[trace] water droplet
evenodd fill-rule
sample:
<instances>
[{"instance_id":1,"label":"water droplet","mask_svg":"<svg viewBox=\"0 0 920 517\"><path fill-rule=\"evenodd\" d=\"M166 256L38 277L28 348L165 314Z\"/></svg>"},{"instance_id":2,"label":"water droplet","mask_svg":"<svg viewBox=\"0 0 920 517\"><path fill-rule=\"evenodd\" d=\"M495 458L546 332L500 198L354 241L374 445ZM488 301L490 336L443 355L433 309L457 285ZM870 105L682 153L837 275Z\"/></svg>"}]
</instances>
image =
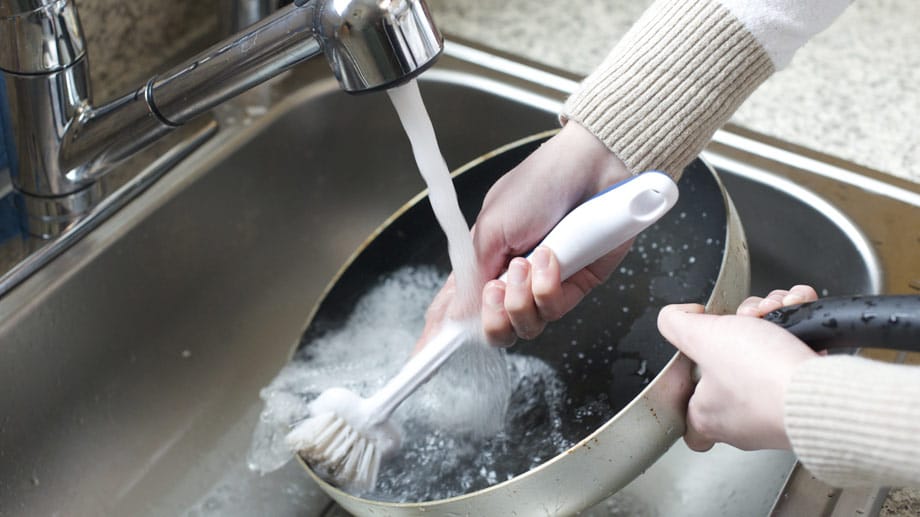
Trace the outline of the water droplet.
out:
<instances>
[{"instance_id":1,"label":"water droplet","mask_svg":"<svg viewBox=\"0 0 920 517\"><path fill-rule=\"evenodd\" d=\"M634 373L639 376L644 376L647 372L647 360L644 359L640 362L638 370Z\"/></svg>"}]
</instances>

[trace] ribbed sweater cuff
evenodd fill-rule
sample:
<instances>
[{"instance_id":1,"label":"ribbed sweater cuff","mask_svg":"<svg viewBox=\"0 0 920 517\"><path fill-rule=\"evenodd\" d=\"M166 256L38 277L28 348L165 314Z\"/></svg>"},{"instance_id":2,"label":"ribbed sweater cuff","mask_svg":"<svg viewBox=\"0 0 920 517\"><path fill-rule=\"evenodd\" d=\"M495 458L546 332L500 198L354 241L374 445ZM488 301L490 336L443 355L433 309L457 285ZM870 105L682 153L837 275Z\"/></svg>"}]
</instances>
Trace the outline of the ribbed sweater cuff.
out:
<instances>
[{"instance_id":1,"label":"ribbed sweater cuff","mask_svg":"<svg viewBox=\"0 0 920 517\"><path fill-rule=\"evenodd\" d=\"M785 399L785 426L794 450L802 463L817 477L834 486L920 486L920 371L919 367L891 364L850 356L819 357L805 362L794 373Z\"/></svg>"},{"instance_id":2,"label":"ribbed sweater cuff","mask_svg":"<svg viewBox=\"0 0 920 517\"><path fill-rule=\"evenodd\" d=\"M653 169L664 171L676 178L687 164L695 158L717 130L758 86L773 73L774 67L767 53L741 22L716 0L656 0L632 27L596 70L584 80L579 90L566 101L562 117L583 125L599 138L635 173Z\"/></svg>"}]
</instances>

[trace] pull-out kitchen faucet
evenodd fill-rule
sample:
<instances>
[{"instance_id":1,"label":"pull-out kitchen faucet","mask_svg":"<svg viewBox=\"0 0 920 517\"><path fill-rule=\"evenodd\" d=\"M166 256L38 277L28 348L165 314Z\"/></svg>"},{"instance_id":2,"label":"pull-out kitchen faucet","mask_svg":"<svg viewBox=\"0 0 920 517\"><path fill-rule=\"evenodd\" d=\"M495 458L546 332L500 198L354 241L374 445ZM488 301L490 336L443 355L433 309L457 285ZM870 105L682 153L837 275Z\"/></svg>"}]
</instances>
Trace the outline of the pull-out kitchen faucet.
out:
<instances>
[{"instance_id":1,"label":"pull-out kitchen faucet","mask_svg":"<svg viewBox=\"0 0 920 517\"><path fill-rule=\"evenodd\" d=\"M388 88L405 82L433 64L444 45L424 0L298 0L164 73L152 77L137 89L101 107L92 105L84 41L74 0L0 0L0 80L5 82L7 94L3 127L14 188L25 198L58 199L84 192L115 165L175 128L224 101L322 52L344 91L358 93Z\"/></svg>"}]
</instances>

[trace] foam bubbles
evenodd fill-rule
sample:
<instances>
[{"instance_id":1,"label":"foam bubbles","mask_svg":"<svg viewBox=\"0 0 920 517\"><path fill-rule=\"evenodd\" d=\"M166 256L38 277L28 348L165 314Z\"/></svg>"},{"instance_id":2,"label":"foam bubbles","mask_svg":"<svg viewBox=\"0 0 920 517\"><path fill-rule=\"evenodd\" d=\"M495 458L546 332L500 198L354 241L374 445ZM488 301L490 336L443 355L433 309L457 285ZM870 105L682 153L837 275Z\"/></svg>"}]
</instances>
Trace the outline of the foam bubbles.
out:
<instances>
[{"instance_id":1,"label":"foam bubbles","mask_svg":"<svg viewBox=\"0 0 920 517\"><path fill-rule=\"evenodd\" d=\"M400 502L435 500L464 494L508 480L535 467L571 447L572 443L563 436L561 410L564 404L564 387L552 369L545 363L533 357L509 355L508 370L512 393L502 430L491 437L483 438L432 422L412 419L402 422L407 438L399 455L383 466L376 491L364 496L376 499Z\"/></svg>"},{"instance_id":2,"label":"foam bubbles","mask_svg":"<svg viewBox=\"0 0 920 517\"><path fill-rule=\"evenodd\" d=\"M536 358L506 354L502 350L475 343L462 347L432 379L397 409L392 418L406 434L400 452L383 463L376 491L363 496L384 500L415 501L445 498L483 488L515 476L568 449L572 444L561 434L564 387L551 367ZM359 302L343 326L328 332L304 346L260 394L264 404L247 458L251 469L263 473L280 468L294 456L283 441L290 429L308 415L307 404L327 388L341 386L367 397L381 387L403 365L424 325L423 313L445 278L432 268L405 268L384 279Z\"/></svg>"},{"instance_id":3,"label":"foam bubbles","mask_svg":"<svg viewBox=\"0 0 920 517\"><path fill-rule=\"evenodd\" d=\"M444 277L432 268L407 268L385 278L356 304L352 313L341 328L327 333L301 349L268 386L261 390L260 395L265 405L256 428L248 460L251 469L264 473L277 470L293 457L283 442L283 438L294 425L308 416L307 404L328 388L341 386L366 397L380 388L384 382L395 374L408 356L422 328L424 312L435 291L443 283Z\"/></svg>"}]
</instances>

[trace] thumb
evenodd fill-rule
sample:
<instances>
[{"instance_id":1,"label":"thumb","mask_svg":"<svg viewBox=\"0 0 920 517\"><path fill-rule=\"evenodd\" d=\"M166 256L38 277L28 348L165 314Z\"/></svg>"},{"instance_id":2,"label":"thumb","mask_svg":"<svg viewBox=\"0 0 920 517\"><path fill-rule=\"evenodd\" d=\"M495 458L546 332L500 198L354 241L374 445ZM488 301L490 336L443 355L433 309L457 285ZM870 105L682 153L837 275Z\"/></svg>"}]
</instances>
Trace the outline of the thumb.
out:
<instances>
[{"instance_id":1,"label":"thumb","mask_svg":"<svg viewBox=\"0 0 920 517\"><path fill-rule=\"evenodd\" d=\"M699 319L704 316L705 308L699 304L672 304L662 308L659 313L657 323L659 331L666 340L695 361L699 351L698 343L703 341L694 338L698 333Z\"/></svg>"}]
</instances>

